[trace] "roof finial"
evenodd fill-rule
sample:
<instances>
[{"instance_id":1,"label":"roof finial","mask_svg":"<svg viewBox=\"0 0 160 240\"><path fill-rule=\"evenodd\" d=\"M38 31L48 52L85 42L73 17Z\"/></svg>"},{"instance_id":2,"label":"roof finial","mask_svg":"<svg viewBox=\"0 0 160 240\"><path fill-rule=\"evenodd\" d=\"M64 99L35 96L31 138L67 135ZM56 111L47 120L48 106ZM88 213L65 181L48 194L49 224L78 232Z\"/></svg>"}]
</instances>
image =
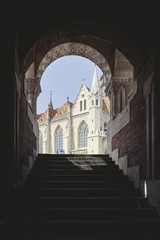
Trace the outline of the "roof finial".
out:
<instances>
[{"instance_id":1,"label":"roof finial","mask_svg":"<svg viewBox=\"0 0 160 240\"><path fill-rule=\"evenodd\" d=\"M50 102L52 102L52 91L50 91Z\"/></svg>"},{"instance_id":2,"label":"roof finial","mask_svg":"<svg viewBox=\"0 0 160 240\"><path fill-rule=\"evenodd\" d=\"M84 77L82 80L82 83L84 83Z\"/></svg>"},{"instance_id":3,"label":"roof finial","mask_svg":"<svg viewBox=\"0 0 160 240\"><path fill-rule=\"evenodd\" d=\"M49 109L53 109L52 98L52 91L50 91L50 102L48 106L49 106Z\"/></svg>"},{"instance_id":4,"label":"roof finial","mask_svg":"<svg viewBox=\"0 0 160 240\"><path fill-rule=\"evenodd\" d=\"M67 102L69 102L69 96L67 96Z\"/></svg>"}]
</instances>

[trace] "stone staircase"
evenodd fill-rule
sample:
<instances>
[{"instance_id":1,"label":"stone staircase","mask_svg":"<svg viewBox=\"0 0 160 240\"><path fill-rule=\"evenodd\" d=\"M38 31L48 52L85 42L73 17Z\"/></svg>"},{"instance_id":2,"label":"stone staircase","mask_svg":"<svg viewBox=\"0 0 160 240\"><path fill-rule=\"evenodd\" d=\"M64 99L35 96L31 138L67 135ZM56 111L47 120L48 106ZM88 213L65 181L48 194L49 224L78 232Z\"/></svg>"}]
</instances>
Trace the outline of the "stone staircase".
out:
<instances>
[{"instance_id":1,"label":"stone staircase","mask_svg":"<svg viewBox=\"0 0 160 240\"><path fill-rule=\"evenodd\" d=\"M160 240L160 219L156 213L149 205L146 199L134 188L132 184L119 168L114 163L107 155L44 155L39 156L21 193L19 199L17 206L13 211L12 215L7 224L7 236L3 239L12 240L46 240L50 239L55 240L100 240L104 239L115 240Z\"/></svg>"}]
</instances>

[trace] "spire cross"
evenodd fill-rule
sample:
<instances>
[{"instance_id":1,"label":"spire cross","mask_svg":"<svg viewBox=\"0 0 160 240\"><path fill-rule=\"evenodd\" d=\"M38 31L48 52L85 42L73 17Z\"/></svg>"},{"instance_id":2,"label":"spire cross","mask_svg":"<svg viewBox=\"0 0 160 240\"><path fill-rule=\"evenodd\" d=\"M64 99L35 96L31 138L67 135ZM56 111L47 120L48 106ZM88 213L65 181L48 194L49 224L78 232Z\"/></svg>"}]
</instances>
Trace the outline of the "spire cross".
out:
<instances>
[{"instance_id":1,"label":"spire cross","mask_svg":"<svg viewBox=\"0 0 160 240\"><path fill-rule=\"evenodd\" d=\"M52 91L50 91L50 102L52 102Z\"/></svg>"}]
</instances>

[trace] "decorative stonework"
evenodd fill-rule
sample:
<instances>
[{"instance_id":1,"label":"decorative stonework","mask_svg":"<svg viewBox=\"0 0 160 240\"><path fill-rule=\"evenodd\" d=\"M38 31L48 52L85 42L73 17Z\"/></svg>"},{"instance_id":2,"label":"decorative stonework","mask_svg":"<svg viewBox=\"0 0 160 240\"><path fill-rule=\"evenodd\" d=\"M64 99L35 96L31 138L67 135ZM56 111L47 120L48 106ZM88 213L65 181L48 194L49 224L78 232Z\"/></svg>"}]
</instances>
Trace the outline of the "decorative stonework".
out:
<instances>
[{"instance_id":1,"label":"decorative stonework","mask_svg":"<svg viewBox=\"0 0 160 240\"><path fill-rule=\"evenodd\" d=\"M133 90L133 79L125 77L113 77L112 76L111 81L107 89L106 87L106 90L108 90L112 88L112 91L117 92L121 91L121 88L125 86L126 92L128 96L130 95Z\"/></svg>"},{"instance_id":2,"label":"decorative stonework","mask_svg":"<svg viewBox=\"0 0 160 240\"><path fill-rule=\"evenodd\" d=\"M25 82L25 91L27 95L30 94L32 94L36 96L37 98L38 96L39 95L41 91L40 82L40 78L38 77L33 77L31 78L26 78L24 82Z\"/></svg>"},{"instance_id":3,"label":"decorative stonework","mask_svg":"<svg viewBox=\"0 0 160 240\"><path fill-rule=\"evenodd\" d=\"M112 77L112 83L131 83L132 81L132 79L127 77Z\"/></svg>"},{"instance_id":4,"label":"decorative stonework","mask_svg":"<svg viewBox=\"0 0 160 240\"><path fill-rule=\"evenodd\" d=\"M49 51L42 60L38 68L37 75L39 77L41 77L48 65L57 59L64 56L73 55L81 56L87 58L92 61L97 65L98 65L107 78L111 76L111 72L108 64L106 60L98 51L91 47L87 45L80 43L72 42L68 42L70 43L65 43L57 46Z\"/></svg>"}]
</instances>

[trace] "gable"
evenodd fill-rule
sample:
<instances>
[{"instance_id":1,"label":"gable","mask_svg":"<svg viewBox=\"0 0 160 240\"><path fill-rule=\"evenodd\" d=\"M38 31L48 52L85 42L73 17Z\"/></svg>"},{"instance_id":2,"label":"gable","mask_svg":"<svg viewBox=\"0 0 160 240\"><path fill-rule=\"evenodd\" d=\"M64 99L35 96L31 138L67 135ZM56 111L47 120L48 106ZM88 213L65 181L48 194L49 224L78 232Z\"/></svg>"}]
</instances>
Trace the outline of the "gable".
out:
<instances>
[{"instance_id":1,"label":"gable","mask_svg":"<svg viewBox=\"0 0 160 240\"><path fill-rule=\"evenodd\" d=\"M73 105L73 109L77 102L79 102L81 100L83 100L88 97L88 93L90 92L90 89L87 87L86 86L84 83L84 81L81 85L80 89L75 100L74 104Z\"/></svg>"},{"instance_id":2,"label":"gable","mask_svg":"<svg viewBox=\"0 0 160 240\"><path fill-rule=\"evenodd\" d=\"M68 111L69 106L69 104L71 108L72 107L72 103L70 102L66 102L63 106L58 108L57 110L56 108L57 113L54 115L52 119L55 119L66 116Z\"/></svg>"}]
</instances>

